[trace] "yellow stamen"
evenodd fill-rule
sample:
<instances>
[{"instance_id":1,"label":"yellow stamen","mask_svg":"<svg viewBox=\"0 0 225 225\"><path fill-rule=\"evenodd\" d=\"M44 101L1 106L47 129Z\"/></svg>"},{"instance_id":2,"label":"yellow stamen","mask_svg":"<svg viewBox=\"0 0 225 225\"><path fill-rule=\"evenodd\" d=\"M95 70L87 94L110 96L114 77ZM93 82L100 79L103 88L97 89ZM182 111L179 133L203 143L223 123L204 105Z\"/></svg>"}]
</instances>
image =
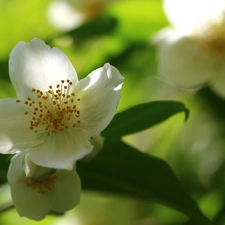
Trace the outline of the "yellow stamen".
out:
<instances>
[{"instance_id":1,"label":"yellow stamen","mask_svg":"<svg viewBox=\"0 0 225 225\"><path fill-rule=\"evenodd\" d=\"M25 115L30 116L30 120L29 129L37 133L41 131L47 131L47 135L50 135L59 131L62 131L70 127L75 128L74 124L82 123L76 118L80 117L80 110L77 111L78 103L81 99L75 99L75 93L70 93L72 82L69 80L66 81L68 85L61 85L66 82L62 79L61 84L57 84L55 91L52 85L49 85L49 89L44 94L41 90L33 88L32 91L33 96L29 96L24 103L26 108ZM16 100L17 104L21 102L20 100Z\"/></svg>"}]
</instances>

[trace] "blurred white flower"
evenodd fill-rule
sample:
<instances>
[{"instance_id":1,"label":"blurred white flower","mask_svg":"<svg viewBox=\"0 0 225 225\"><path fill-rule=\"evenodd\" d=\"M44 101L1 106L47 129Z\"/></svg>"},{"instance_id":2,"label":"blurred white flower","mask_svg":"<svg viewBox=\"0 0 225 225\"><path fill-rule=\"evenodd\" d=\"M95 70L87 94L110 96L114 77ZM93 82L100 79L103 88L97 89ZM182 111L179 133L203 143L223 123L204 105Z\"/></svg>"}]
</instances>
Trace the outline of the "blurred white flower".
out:
<instances>
[{"instance_id":1,"label":"blurred white flower","mask_svg":"<svg viewBox=\"0 0 225 225\"><path fill-rule=\"evenodd\" d=\"M225 13L225 0L219 0L215 1L211 0L164 0L164 5L165 11L172 25L172 26L162 30L153 38L153 42L156 46L158 50L159 60L159 75L166 80L182 88L199 88L205 84L209 84L219 95L225 97Z\"/></svg>"},{"instance_id":2,"label":"blurred white flower","mask_svg":"<svg viewBox=\"0 0 225 225\"><path fill-rule=\"evenodd\" d=\"M82 23L84 21L92 18L100 14L110 2L114 1L116 0L54 0L50 3L47 15L50 22L58 29L64 31L70 30L76 27Z\"/></svg>"},{"instance_id":3,"label":"blurred white flower","mask_svg":"<svg viewBox=\"0 0 225 225\"><path fill-rule=\"evenodd\" d=\"M53 0L50 4L49 6L47 15L50 22L54 27L60 30L65 31L70 30L76 27L81 24L84 19L84 15L82 13L75 9L71 7L71 5L65 0Z\"/></svg>"},{"instance_id":4,"label":"blurred white flower","mask_svg":"<svg viewBox=\"0 0 225 225\"><path fill-rule=\"evenodd\" d=\"M16 90L18 99L0 99L0 153L6 154L10 153L14 153L28 148L31 160L40 166L61 169L72 169L75 161L83 157L91 152L93 147L90 142L90 138L99 134L109 123L113 117L119 102L122 85L124 79L116 68L108 64L94 71L86 77L79 81L75 70L69 60L63 52L56 48L51 48L42 41L38 39L34 39L29 43L21 42L15 47L11 53L9 61L9 71L11 80Z\"/></svg>"},{"instance_id":5,"label":"blurred white flower","mask_svg":"<svg viewBox=\"0 0 225 225\"><path fill-rule=\"evenodd\" d=\"M33 163L26 155L28 151L27 150L15 155L12 159L8 172L7 176L10 186L11 190L11 194L14 205L20 216L24 216L34 220L41 220L51 211L55 212L60 213L67 211L73 208L78 204L79 204L80 198L81 185L79 176L75 170L67 171L69 170L57 170L51 173L51 169L38 166ZM32 177L27 177L25 171L30 175L32 174ZM24 157L26 158L24 163ZM38 173L40 169L41 173Z\"/></svg>"}]
</instances>

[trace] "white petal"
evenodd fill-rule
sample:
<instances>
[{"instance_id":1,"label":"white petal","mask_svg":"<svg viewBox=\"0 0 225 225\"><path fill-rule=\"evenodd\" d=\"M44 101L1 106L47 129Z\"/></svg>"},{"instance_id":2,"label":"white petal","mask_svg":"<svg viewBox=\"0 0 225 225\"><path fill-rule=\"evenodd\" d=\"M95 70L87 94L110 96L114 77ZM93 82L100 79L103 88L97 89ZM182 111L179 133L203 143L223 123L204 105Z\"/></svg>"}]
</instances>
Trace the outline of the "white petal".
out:
<instances>
[{"instance_id":1,"label":"white petal","mask_svg":"<svg viewBox=\"0 0 225 225\"><path fill-rule=\"evenodd\" d=\"M210 23L218 21L224 16L225 8L225 0L216 0L218 1L209 0L164 0L164 8L170 22L183 33L190 34L194 32L199 32L200 36L203 30L206 29L209 24Z\"/></svg>"},{"instance_id":2,"label":"white petal","mask_svg":"<svg viewBox=\"0 0 225 225\"><path fill-rule=\"evenodd\" d=\"M81 122L78 126L85 129L89 132L91 136L98 135L109 123L112 119L114 115L119 102L121 90L124 78L122 77L117 69L109 64L105 64L104 66L94 71L85 78L80 81L76 87L75 92L81 99L79 103L80 117Z\"/></svg>"},{"instance_id":3,"label":"white petal","mask_svg":"<svg viewBox=\"0 0 225 225\"><path fill-rule=\"evenodd\" d=\"M14 153L19 150L18 149L22 150L26 149L26 148L37 144L44 141L45 137L36 134L29 129L30 124L29 119L24 113L24 110L21 105L22 104L16 103L16 99L1 99L0 102L0 119L1 117L0 124L0 153L6 154L10 153Z\"/></svg>"},{"instance_id":4,"label":"white petal","mask_svg":"<svg viewBox=\"0 0 225 225\"><path fill-rule=\"evenodd\" d=\"M45 194L38 193L37 191L32 189L32 188L27 186L25 182L25 174L23 170L22 164L23 158L27 151L25 151L21 153L14 156L11 161L7 176L9 183L11 187L11 193L14 205L20 215L21 216L25 216L31 219L36 220L40 220L44 218L49 212L51 210L53 199L53 192L49 192Z\"/></svg>"},{"instance_id":5,"label":"white petal","mask_svg":"<svg viewBox=\"0 0 225 225\"><path fill-rule=\"evenodd\" d=\"M220 96L223 98L225 98L225 87L224 89L225 85L225 67L223 64L223 68L221 65L221 69L220 74L218 73L213 75L216 75L214 79L212 79L212 82L210 84L211 88Z\"/></svg>"},{"instance_id":6,"label":"white petal","mask_svg":"<svg viewBox=\"0 0 225 225\"><path fill-rule=\"evenodd\" d=\"M55 169L48 168L46 167L42 167L36 164L31 160L30 159L29 153L27 153L24 158L23 161L23 168L26 177L35 180L41 180L48 179L51 174L55 173Z\"/></svg>"},{"instance_id":7,"label":"white petal","mask_svg":"<svg viewBox=\"0 0 225 225\"><path fill-rule=\"evenodd\" d=\"M44 92L48 90L50 85L54 87L59 84L61 80L65 80L69 79L75 85L77 81L77 76L76 72L73 67L66 55L60 50L56 48L51 48L42 41L36 38L29 43L21 42L16 45L12 51L10 55L9 64L9 69L10 77L15 88L18 96L21 100L31 96L32 92L31 93L32 88L38 89Z\"/></svg>"},{"instance_id":8,"label":"white petal","mask_svg":"<svg viewBox=\"0 0 225 225\"><path fill-rule=\"evenodd\" d=\"M57 173L56 173L58 177L57 182L54 187L54 191L55 197L53 204L52 210L58 212L64 212L69 210L73 208L78 204L79 204L80 200L81 184L79 176L75 170L68 171L66 170L57 170Z\"/></svg>"},{"instance_id":9,"label":"white petal","mask_svg":"<svg viewBox=\"0 0 225 225\"><path fill-rule=\"evenodd\" d=\"M74 163L79 159L90 153L93 147L88 140L89 140L90 136L86 131L79 128L71 128L59 133L51 134L46 140L46 141L41 144L29 149L30 157L33 162L41 166L46 167L61 169L65 169L72 170Z\"/></svg>"},{"instance_id":10,"label":"white petal","mask_svg":"<svg viewBox=\"0 0 225 225\"><path fill-rule=\"evenodd\" d=\"M177 32L171 29L167 29L160 32L155 38L154 43L157 45L159 58L159 76L168 81L173 83L178 86L182 88L197 88L201 86L206 82L212 77L215 70L215 66L217 62L217 57L203 50L197 41L188 37L183 36Z\"/></svg>"}]
</instances>

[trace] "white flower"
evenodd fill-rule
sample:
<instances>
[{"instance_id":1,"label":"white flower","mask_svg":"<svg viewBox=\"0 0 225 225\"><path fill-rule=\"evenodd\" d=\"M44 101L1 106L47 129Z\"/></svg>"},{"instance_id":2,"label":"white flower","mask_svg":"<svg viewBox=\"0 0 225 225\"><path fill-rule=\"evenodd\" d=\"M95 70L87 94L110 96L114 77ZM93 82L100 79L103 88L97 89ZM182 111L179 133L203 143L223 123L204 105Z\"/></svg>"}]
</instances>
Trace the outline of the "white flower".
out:
<instances>
[{"instance_id":1,"label":"white flower","mask_svg":"<svg viewBox=\"0 0 225 225\"><path fill-rule=\"evenodd\" d=\"M73 8L67 0L53 0L50 4L49 6L47 15L49 20L53 26L60 30L65 31L70 30L80 25L84 20L85 19L83 14L77 10Z\"/></svg>"},{"instance_id":2,"label":"white flower","mask_svg":"<svg viewBox=\"0 0 225 225\"><path fill-rule=\"evenodd\" d=\"M20 216L24 216L34 220L41 220L51 211L57 212L59 213L67 211L79 204L80 198L81 185L79 176L75 170L67 171L69 170L58 170L50 175L46 177L41 179L41 175L39 178L33 179L26 177L24 170L23 163L24 158L28 151L24 151L15 155L12 159L8 172L7 176L10 186L11 190L11 194L13 201L14 205ZM38 167L38 166L30 162L30 167L36 167L36 176L39 168L43 172L45 168ZM47 167L46 171L50 170Z\"/></svg>"},{"instance_id":3,"label":"white flower","mask_svg":"<svg viewBox=\"0 0 225 225\"><path fill-rule=\"evenodd\" d=\"M76 27L82 23L84 21L92 18L102 13L102 12L106 7L108 4L116 0L61 0L53 0L50 4L48 11L48 17L50 22L57 28L61 30L70 30Z\"/></svg>"},{"instance_id":4,"label":"white flower","mask_svg":"<svg viewBox=\"0 0 225 225\"><path fill-rule=\"evenodd\" d=\"M64 53L56 48L51 48L42 41L38 39L33 39L30 43L20 42L13 50L10 56L9 63L9 71L11 80L17 92L18 100L14 99L0 99L0 152L5 154L10 153L14 153L28 148L31 160L39 166L62 169L72 169L75 161L90 153L93 147L89 141L91 137L99 134L109 123L113 117L119 102L123 78L117 69L107 64L100 68L94 71L82 80L78 81L77 75L72 65Z\"/></svg>"},{"instance_id":5,"label":"white flower","mask_svg":"<svg viewBox=\"0 0 225 225\"><path fill-rule=\"evenodd\" d=\"M198 88L205 84L209 83L212 88L219 94L225 97L225 91L224 87L225 83L225 12L225 0L219 0L215 1L211 0L165 0L164 5L165 11L172 25L172 26L164 29L157 34L153 39L153 43L157 45L159 56L159 74L160 76L182 88Z\"/></svg>"}]
</instances>

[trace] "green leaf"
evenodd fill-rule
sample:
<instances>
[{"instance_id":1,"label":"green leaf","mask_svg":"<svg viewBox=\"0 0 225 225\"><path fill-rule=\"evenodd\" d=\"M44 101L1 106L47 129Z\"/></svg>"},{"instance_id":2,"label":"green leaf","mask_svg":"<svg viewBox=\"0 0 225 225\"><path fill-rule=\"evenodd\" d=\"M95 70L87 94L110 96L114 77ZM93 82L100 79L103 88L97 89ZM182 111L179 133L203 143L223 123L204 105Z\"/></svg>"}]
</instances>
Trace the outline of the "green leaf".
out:
<instances>
[{"instance_id":1,"label":"green leaf","mask_svg":"<svg viewBox=\"0 0 225 225\"><path fill-rule=\"evenodd\" d=\"M151 102L138 105L117 114L115 116L112 121L109 125L101 134L105 137L116 139L120 138L125 135L130 134L144 130L154 126L157 124L162 122L172 116L178 113L183 112L185 113L185 120L188 118L189 112L183 103L175 101L155 101Z\"/></svg>"},{"instance_id":2,"label":"green leaf","mask_svg":"<svg viewBox=\"0 0 225 225\"><path fill-rule=\"evenodd\" d=\"M109 16L103 15L105 16L100 16L83 24L80 26L64 34L68 34L75 38L75 39L79 38L86 39L95 36L99 36L108 34L112 32L116 27L118 23L117 19L111 16Z\"/></svg>"},{"instance_id":3,"label":"green leaf","mask_svg":"<svg viewBox=\"0 0 225 225\"><path fill-rule=\"evenodd\" d=\"M112 193L127 195L143 199L143 200L156 201L184 213L199 225L207 225L212 224L204 216L199 209L195 202L184 190L168 164L164 161L155 157L144 154L131 147L119 140L106 139L105 147L95 159L88 163L84 161L77 162L77 170L80 176L82 184L82 188L85 189L101 191Z\"/></svg>"},{"instance_id":4,"label":"green leaf","mask_svg":"<svg viewBox=\"0 0 225 225\"><path fill-rule=\"evenodd\" d=\"M12 158L12 155L0 154L0 166L1 164L0 169L1 167L0 172L0 185L5 183L6 181L7 183L7 176L6 178L7 174L6 176L9 167L11 156Z\"/></svg>"}]
</instances>

